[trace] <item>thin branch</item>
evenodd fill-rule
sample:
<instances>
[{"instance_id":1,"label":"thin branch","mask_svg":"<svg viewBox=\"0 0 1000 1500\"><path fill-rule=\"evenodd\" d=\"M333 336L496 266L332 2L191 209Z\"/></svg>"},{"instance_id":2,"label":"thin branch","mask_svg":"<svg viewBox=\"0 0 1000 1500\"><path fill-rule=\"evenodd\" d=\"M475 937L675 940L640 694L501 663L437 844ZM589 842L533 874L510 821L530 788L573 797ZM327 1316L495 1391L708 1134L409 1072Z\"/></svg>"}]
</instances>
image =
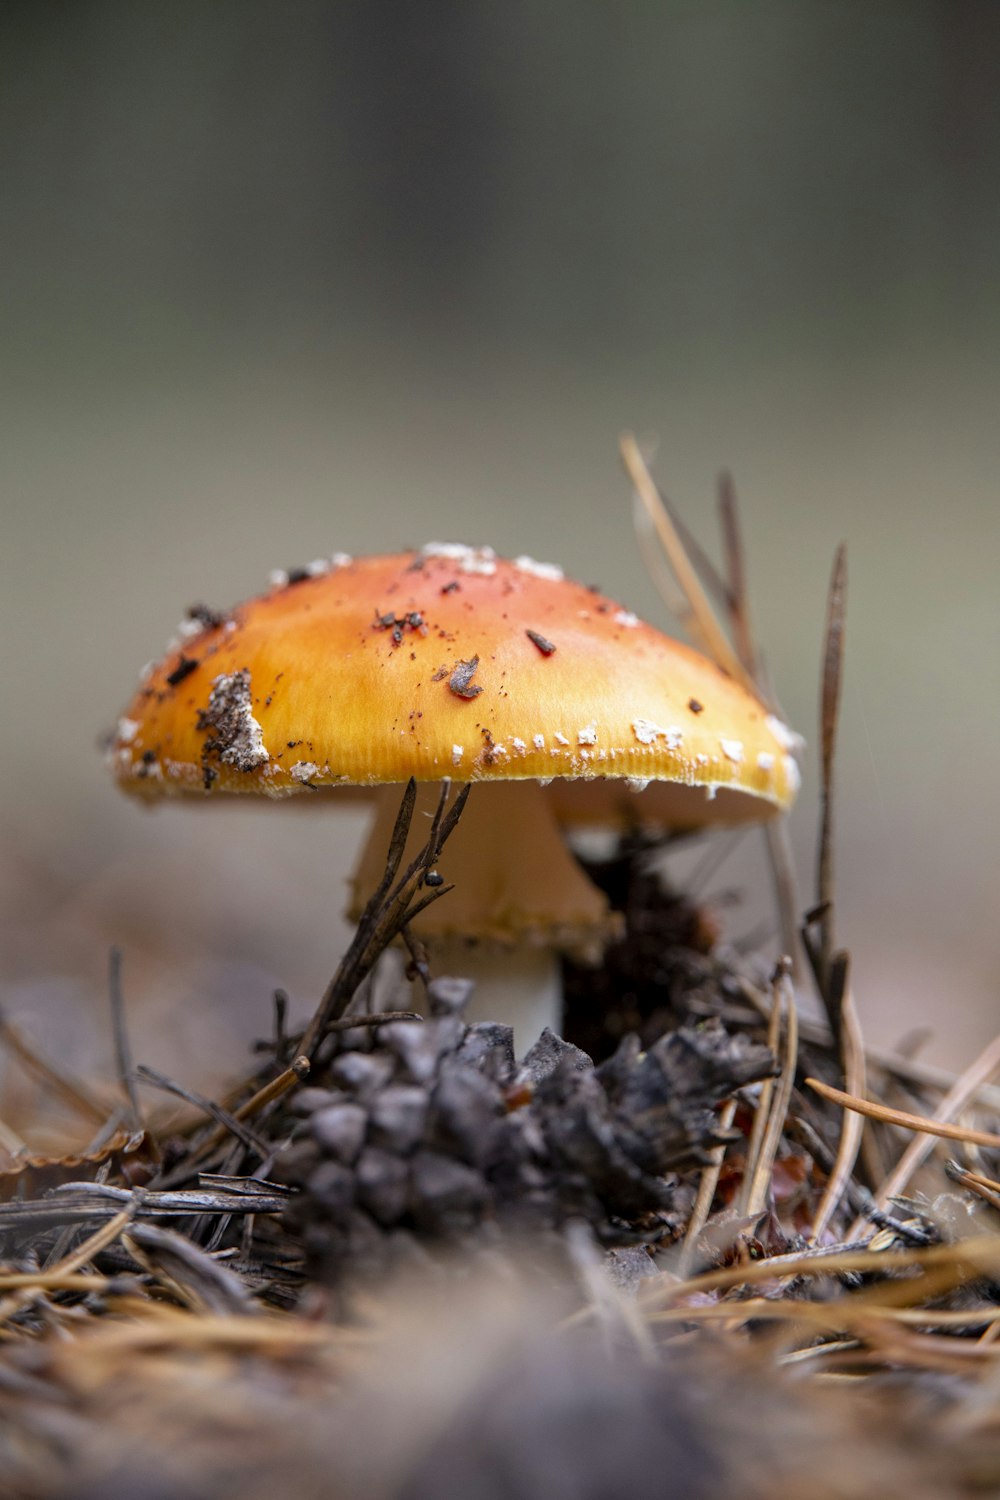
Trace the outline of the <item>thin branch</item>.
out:
<instances>
[{"instance_id":1,"label":"thin branch","mask_svg":"<svg viewBox=\"0 0 1000 1500\"><path fill-rule=\"evenodd\" d=\"M961 1112L982 1086L991 1080L1000 1067L1000 1036L997 1036L954 1083L939 1105L934 1118L940 1122L949 1121ZM934 1138L921 1133L911 1142L896 1165L874 1194L874 1206L883 1207L904 1190L914 1172L920 1167L932 1148ZM852 1227L851 1234L864 1227L864 1219L858 1219Z\"/></svg>"},{"instance_id":2,"label":"thin branch","mask_svg":"<svg viewBox=\"0 0 1000 1500\"><path fill-rule=\"evenodd\" d=\"M805 1080L806 1085L824 1098L848 1110L882 1123L920 1132L929 1136L958 1141L972 1145L1000 1149L1000 1135L949 1123L899 1110L850 1094L810 1077Z\"/></svg>"},{"instance_id":3,"label":"thin branch","mask_svg":"<svg viewBox=\"0 0 1000 1500\"><path fill-rule=\"evenodd\" d=\"M300 1056L276 1077L259 1089L240 1106L230 1111L223 1111L227 1120L220 1120L217 1129L208 1137L185 1165L186 1168L210 1154L232 1131L230 1122L241 1122L253 1116L307 1078L310 1072L310 1064L307 1058ZM258 1142L258 1149L264 1143Z\"/></svg>"},{"instance_id":4,"label":"thin branch","mask_svg":"<svg viewBox=\"0 0 1000 1500\"><path fill-rule=\"evenodd\" d=\"M4 1013L0 1011L0 1042L19 1059L27 1072L42 1082L76 1112L92 1122L102 1126L108 1118L108 1108L81 1082L70 1077L67 1072L46 1057L34 1043L28 1041L19 1028Z\"/></svg>"},{"instance_id":5,"label":"thin branch","mask_svg":"<svg viewBox=\"0 0 1000 1500\"><path fill-rule=\"evenodd\" d=\"M775 987L782 1000L785 1022L785 1043L782 1059L782 1070L773 1098L758 1162L748 1199L747 1212L751 1218L761 1213L766 1205L766 1195L790 1103L796 1074L798 1046L798 1019L794 994L786 966L781 965L776 973Z\"/></svg>"},{"instance_id":6,"label":"thin branch","mask_svg":"<svg viewBox=\"0 0 1000 1500\"><path fill-rule=\"evenodd\" d=\"M797 986L802 982L804 970L798 921L799 901L787 814L782 812L764 824L763 830L768 854L777 909L782 953L790 960L793 983Z\"/></svg>"},{"instance_id":7,"label":"thin branch","mask_svg":"<svg viewBox=\"0 0 1000 1500\"><path fill-rule=\"evenodd\" d=\"M724 633L674 522L661 497L633 435L627 432L620 440L621 457L636 492L647 511L687 602L689 612L684 622L718 666L756 697L756 687Z\"/></svg>"},{"instance_id":8,"label":"thin branch","mask_svg":"<svg viewBox=\"0 0 1000 1500\"><path fill-rule=\"evenodd\" d=\"M411 778L406 787L390 841L386 867L378 887L364 908L354 936L301 1040L300 1050L308 1059L313 1057L331 1022L340 1019L358 988L386 948L418 914L453 888L446 885L428 890L423 882L439 860L441 851L457 825L471 789L466 783L448 806L451 783L445 779L427 839L400 876L399 871L412 822L416 796L416 782Z\"/></svg>"},{"instance_id":9,"label":"thin branch","mask_svg":"<svg viewBox=\"0 0 1000 1500\"><path fill-rule=\"evenodd\" d=\"M752 679L757 682L756 657L750 620L744 545L736 492L731 474L725 471L719 476L718 505L722 535L730 621L737 652L743 665Z\"/></svg>"},{"instance_id":10,"label":"thin branch","mask_svg":"<svg viewBox=\"0 0 1000 1500\"><path fill-rule=\"evenodd\" d=\"M146 1128L135 1083L133 1059L127 1029L122 980L122 951L117 945L112 945L109 952L108 973L108 987L116 1065L119 1083L125 1101L124 1122L131 1135L138 1135Z\"/></svg>"},{"instance_id":11,"label":"thin branch","mask_svg":"<svg viewBox=\"0 0 1000 1500\"><path fill-rule=\"evenodd\" d=\"M707 1222L717 1188L727 1146L727 1142L723 1141L709 1150L707 1163L702 1170L694 1205L689 1220L676 1270L679 1277L686 1277L689 1273L699 1237ZM717 1128L720 1135L730 1129L735 1113L737 1100L733 1097L725 1102L720 1112ZM762 1088L771 1081L767 1080Z\"/></svg>"},{"instance_id":12,"label":"thin branch","mask_svg":"<svg viewBox=\"0 0 1000 1500\"><path fill-rule=\"evenodd\" d=\"M342 1033L357 1028L375 1028L401 1021L413 1021L422 1022L425 1018L418 1012L406 1010L394 1010L359 1016L347 1016L327 1023L325 1028L326 1034Z\"/></svg>"},{"instance_id":13,"label":"thin branch","mask_svg":"<svg viewBox=\"0 0 1000 1500\"><path fill-rule=\"evenodd\" d=\"M760 1085L757 1105L746 1149L744 1175L737 1201L737 1212L742 1218L748 1215L750 1202L755 1193L755 1184L758 1179L763 1145L771 1110L771 1106L776 1080L771 1077L763 1080ZM772 989L770 1014L768 1020L767 1047L776 1059L781 1035L781 1016L782 994L775 984Z\"/></svg>"},{"instance_id":14,"label":"thin branch","mask_svg":"<svg viewBox=\"0 0 1000 1500\"><path fill-rule=\"evenodd\" d=\"M846 1111L842 1120L841 1133L836 1157L813 1222L810 1238L815 1242L819 1242L840 1202L848 1191L863 1138L864 1126L862 1116ZM842 1060L848 1091L859 1098L866 1091L866 1066L863 1039L852 991L848 982L847 955L841 954L844 964L842 995L840 1005Z\"/></svg>"},{"instance_id":15,"label":"thin branch","mask_svg":"<svg viewBox=\"0 0 1000 1500\"><path fill-rule=\"evenodd\" d=\"M135 1073L139 1080L181 1099L207 1114L221 1126L235 1137L248 1149L254 1152L263 1160L271 1153L271 1146L259 1138L234 1115L212 1100L175 1082L167 1077L144 1065L139 1065Z\"/></svg>"},{"instance_id":16,"label":"thin branch","mask_svg":"<svg viewBox=\"0 0 1000 1500\"><path fill-rule=\"evenodd\" d=\"M286 1210L292 1193L276 1183L262 1184L248 1178L247 1183L253 1191L219 1189L206 1187L184 1190L145 1190L140 1194L110 1185L82 1182L64 1184L41 1199L31 1201L17 1200L0 1203L0 1227L28 1225L36 1229L46 1226L112 1218L128 1205L132 1205L135 1217L196 1217L206 1214L277 1214Z\"/></svg>"},{"instance_id":17,"label":"thin branch","mask_svg":"<svg viewBox=\"0 0 1000 1500\"><path fill-rule=\"evenodd\" d=\"M821 741L821 818L817 873L817 904L822 910L819 925L819 979L821 991L825 989L834 943L834 847L833 818L835 785L834 770L843 670L847 582L847 564L846 547L841 543L836 552L829 588L823 658L820 719ZM830 1016L836 1034L835 1018Z\"/></svg>"}]
</instances>

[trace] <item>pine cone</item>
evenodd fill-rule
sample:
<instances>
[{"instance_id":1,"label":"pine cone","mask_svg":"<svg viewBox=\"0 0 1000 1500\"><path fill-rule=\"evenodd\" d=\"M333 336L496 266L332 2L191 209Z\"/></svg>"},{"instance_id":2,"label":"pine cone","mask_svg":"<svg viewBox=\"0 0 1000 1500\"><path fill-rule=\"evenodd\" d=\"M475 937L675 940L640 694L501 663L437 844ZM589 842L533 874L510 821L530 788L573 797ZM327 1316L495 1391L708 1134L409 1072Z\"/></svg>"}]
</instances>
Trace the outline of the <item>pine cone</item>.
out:
<instances>
[{"instance_id":1,"label":"pine cone","mask_svg":"<svg viewBox=\"0 0 1000 1500\"><path fill-rule=\"evenodd\" d=\"M363 1047L340 1051L329 1066L327 1087L310 1086L298 1093L292 1106L303 1122L298 1135L279 1157L273 1174L301 1189L286 1217L289 1228L301 1237L313 1273L334 1281L346 1273L380 1272L404 1258L424 1258L435 1246L493 1244L518 1230L550 1235L572 1219L585 1219L606 1246L656 1240L676 1233L686 1216L689 1190L669 1175L698 1164L717 1139L714 1107L734 1089L774 1072L769 1051L712 1023L667 1034L645 1052L631 1035L600 1068L583 1052L547 1030L518 1065L509 1027L493 1023L465 1024L460 1015L471 988L463 982L441 979L430 986L431 1020L386 1024Z\"/></svg>"}]
</instances>

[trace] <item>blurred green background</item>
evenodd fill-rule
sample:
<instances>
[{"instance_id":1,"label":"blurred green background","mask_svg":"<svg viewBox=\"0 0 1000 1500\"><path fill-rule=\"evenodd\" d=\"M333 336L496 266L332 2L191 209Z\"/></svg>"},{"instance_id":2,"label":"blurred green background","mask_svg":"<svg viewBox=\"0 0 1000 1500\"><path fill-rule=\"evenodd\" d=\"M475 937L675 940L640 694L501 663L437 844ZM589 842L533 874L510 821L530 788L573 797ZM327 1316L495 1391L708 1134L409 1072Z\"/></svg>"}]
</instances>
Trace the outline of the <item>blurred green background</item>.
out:
<instances>
[{"instance_id":1,"label":"blurred green background","mask_svg":"<svg viewBox=\"0 0 1000 1500\"><path fill-rule=\"evenodd\" d=\"M318 3L233 0L155 6L34 0L0 10L0 472L3 515L0 620L4 766L0 805L3 1004L81 1066L101 1066L106 943L123 942L137 1053L194 1080L223 1061L233 1015L250 1034L268 1030L271 986L286 983L301 1015L324 983L343 939L337 916L360 819L143 813L109 787L96 746L189 602L225 605L262 587L268 571L338 549L357 553L452 537L556 560L660 624L667 621L637 552L616 441L625 426L655 447L657 477L703 540L713 537L715 474L729 466L742 496L758 632L789 719L813 740L825 588L835 543L849 542L851 583L839 798L839 936L854 950L857 994L868 1036L887 1043L920 1023L936 1028L931 1053L957 1065L996 1029L999 968L996 755L1000 734L996 586L1000 428L1000 7L992 0L666 0L662 3ZM753 838L721 870L709 895L737 885L746 899L726 916L734 936L767 911L767 868ZM793 829L806 896L812 893L815 756Z\"/></svg>"}]
</instances>

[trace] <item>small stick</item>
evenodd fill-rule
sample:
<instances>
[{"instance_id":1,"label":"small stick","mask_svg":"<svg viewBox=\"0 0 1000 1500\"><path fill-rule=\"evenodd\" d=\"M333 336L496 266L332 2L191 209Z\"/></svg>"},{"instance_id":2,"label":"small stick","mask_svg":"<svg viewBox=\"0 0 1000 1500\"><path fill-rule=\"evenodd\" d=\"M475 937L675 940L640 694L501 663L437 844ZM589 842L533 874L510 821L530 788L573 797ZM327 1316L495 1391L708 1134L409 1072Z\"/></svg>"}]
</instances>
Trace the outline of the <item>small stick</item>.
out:
<instances>
[{"instance_id":1,"label":"small stick","mask_svg":"<svg viewBox=\"0 0 1000 1500\"><path fill-rule=\"evenodd\" d=\"M843 670L847 577L846 547L841 543L836 552L829 588L822 672L820 725L821 731L821 816L817 876L817 904L821 910L819 921L818 978L824 1002L828 1004L827 983L834 942L834 842L833 838L834 766ZM831 1025L836 1036L839 1032L839 1016L831 1014Z\"/></svg>"},{"instance_id":2,"label":"small stick","mask_svg":"<svg viewBox=\"0 0 1000 1500\"><path fill-rule=\"evenodd\" d=\"M117 1073L125 1102L124 1122L130 1134L134 1136L142 1133L145 1127L134 1078L134 1064L127 1029L121 973L122 969L122 951L117 945L112 945L109 952L108 973L108 986Z\"/></svg>"},{"instance_id":3,"label":"small stick","mask_svg":"<svg viewBox=\"0 0 1000 1500\"><path fill-rule=\"evenodd\" d=\"M44 1083L76 1111L94 1123L103 1125L108 1115L108 1108L81 1083L70 1078L64 1071L43 1055L34 1043L29 1043L19 1028L0 1010L0 1042L19 1059L27 1072Z\"/></svg>"},{"instance_id":4,"label":"small stick","mask_svg":"<svg viewBox=\"0 0 1000 1500\"><path fill-rule=\"evenodd\" d=\"M639 1298L655 1319L658 1310L690 1296L781 1279L869 1272L887 1275L916 1268L926 1276L933 1270L954 1271L959 1268L967 1281L977 1274L996 1275L1000 1266L1000 1236L979 1235L955 1244L900 1250L873 1251L863 1244L796 1251L702 1273L686 1282L671 1281L665 1286L658 1278L639 1291ZM907 1284L911 1293L919 1294L922 1286ZM741 1304L735 1303L732 1310L738 1312Z\"/></svg>"},{"instance_id":5,"label":"small stick","mask_svg":"<svg viewBox=\"0 0 1000 1500\"><path fill-rule=\"evenodd\" d=\"M283 1095L297 1083L302 1082L308 1077L310 1070L309 1060L304 1055L295 1058L291 1065L252 1095L247 1101L231 1112L233 1119L243 1121Z\"/></svg>"},{"instance_id":6,"label":"small stick","mask_svg":"<svg viewBox=\"0 0 1000 1500\"><path fill-rule=\"evenodd\" d=\"M86 1238L76 1249L53 1265L35 1273L7 1273L0 1278L0 1287L12 1291L13 1295L0 1301L0 1324L36 1300L31 1288L40 1293L47 1288L57 1289L61 1280L75 1277L88 1262L117 1239L133 1219L142 1194L133 1196L109 1221ZM106 1278L101 1277L100 1286L106 1285Z\"/></svg>"},{"instance_id":7,"label":"small stick","mask_svg":"<svg viewBox=\"0 0 1000 1500\"><path fill-rule=\"evenodd\" d=\"M0 1119L0 1150L15 1160L21 1155L26 1153L28 1149L26 1142L4 1120Z\"/></svg>"},{"instance_id":8,"label":"small stick","mask_svg":"<svg viewBox=\"0 0 1000 1500\"><path fill-rule=\"evenodd\" d=\"M764 833L774 887L783 955L790 960L793 983L797 986L802 982L804 969L798 921L799 901L787 814L781 813L764 824Z\"/></svg>"},{"instance_id":9,"label":"small stick","mask_svg":"<svg viewBox=\"0 0 1000 1500\"><path fill-rule=\"evenodd\" d=\"M746 1165L737 1204L737 1211L741 1217L747 1215L756 1177L769 1115L775 1082L774 1078L768 1078L761 1081L758 1100L746 1152ZM781 992L773 985L768 1027L767 1045L773 1056L777 1058L781 1027Z\"/></svg>"},{"instance_id":10,"label":"small stick","mask_svg":"<svg viewBox=\"0 0 1000 1500\"><path fill-rule=\"evenodd\" d=\"M906 1056L866 1043L865 1054L868 1063L908 1083L946 1095L956 1084L956 1076L943 1067L916 1058ZM1000 1089L980 1079L969 1096L969 1101L1000 1112ZM815 1022L800 1017L800 1031L805 1039L820 1046L828 1046L830 1040L828 1027L825 1022ZM766 1018L768 1011L767 998L762 992L744 980L741 985L742 992L758 1012Z\"/></svg>"},{"instance_id":11,"label":"small stick","mask_svg":"<svg viewBox=\"0 0 1000 1500\"><path fill-rule=\"evenodd\" d=\"M413 971L420 980L426 990L432 978L426 946L412 932L408 923L402 928L401 937L409 953Z\"/></svg>"},{"instance_id":12,"label":"small stick","mask_svg":"<svg viewBox=\"0 0 1000 1500\"><path fill-rule=\"evenodd\" d=\"M730 472L724 470L718 480L718 505L726 565L725 569L730 620L737 651L743 665L753 680L757 681L754 644L750 620L744 545L735 486Z\"/></svg>"},{"instance_id":13,"label":"small stick","mask_svg":"<svg viewBox=\"0 0 1000 1500\"><path fill-rule=\"evenodd\" d=\"M180 1085L149 1067L141 1065L136 1069L136 1076L142 1081L182 1099L208 1115L238 1139L246 1148L255 1152L262 1160L270 1154L271 1146L259 1138L232 1114L214 1101Z\"/></svg>"},{"instance_id":14,"label":"small stick","mask_svg":"<svg viewBox=\"0 0 1000 1500\"><path fill-rule=\"evenodd\" d=\"M952 1124L940 1119L933 1119L888 1107L850 1094L810 1077L805 1080L806 1085L826 1099L848 1110L883 1123L919 1132L932 1137L942 1138L995 1149L1000 1148L1000 1135Z\"/></svg>"},{"instance_id":15,"label":"small stick","mask_svg":"<svg viewBox=\"0 0 1000 1500\"><path fill-rule=\"evenodd\" d=\"M715 1195L727 1146L725 1141L710 1149L708 1162L702 1170L695 1201L676 1268L676 1274L683 1279L688 1275L699 1237L706 1224ZM734 1117L737 1103L735 1097L726 1101L720 1113L718 1125L719 1132L729 1131Z\"/></svg>"},{"instance_id":16,"label":"small stick","mask_svg":"<svg viewBox=\"0 0 1000 1500\"><path fill-rule=\"evenodd\" d=\"M809 1238L814 1242L819 1242L842 1198L848 1190L863 1138L863 1118L858 1114L847 1110L843 1117L837 1154L813 1222ZM866 1071L863 1039L852 990L847 982L845 973L840 1009L843 1064L848 1090L856 1096L862 1096L866 1087Z\"/></svg>"},{"instance_id":17,"label":"small stick","mask_svg":"<svg viewBox=\"0 0 1000 1500\"><path fill-rule=\"evenodd\" d=\"M234 1122L245 1120L288 1092L295 1084L303 1081L308 1077L310 1070L309 1059L299 1055L292 1064L276 1077L258 1090L240 1106L227 1113L230 1120ZM226 1135L232 1132L229 1124L220 1121L218 1128L204 1141L195 1154L191 1161L200 1160L223 1141ZM263 1142L259 1142L257 1149L263 1147ZM262 1158L268 1152L261 1150Z\"/></svg>"},{"instance_id":18,"label":"small stick","mask_svg":"<svg viewBox=\"0 0 1000 1500\"><path fill-rule=\"evenodd\" d=\"M785 1044L780 1078L774 1094L760 1153L747 1203L747 1213L751 1218L759 1215L766 1207L766 1193L791 1100L797 1064L798 1040L797 1012L794 995L786 965L782 964L777 970L774 983L782 999L785 1019Z\"/></svg>"},{"instance_id":19,"label":"small stick","mask_svg":"<svg viewBox=\"0 0 1000 1500\"><path fill-rule=\"evenodd\" d=\"M688 604L690 613L686 621L718 666L756 697L756 686L725 636L677 529L664 504L633 434L625 432L620 439L621 457L632 484L650 518Z\"/></svg>"},{"instance_id":20,"label":"small stick","mask_svg":"<svg viewBox=\"0 0 1000 1500\"><path fill-rule=\"evenodd\" d=\"M274 1034L272 1046L275 1058L279 1062L284 1061L287 1055L288 1042L286 1027L289 999L286 992L278 987L273 994L274 1018Z\"/></svg>"},{"instance_id":21,"label":"small stick","mask_svg":"<svg viewBox=\"0 0 1000 1500\"><path fill-rule=\"evenodd\" d=\"M344 1032L361 1027L377 1028L398 1021L413 1021L422 1022L425 1018L418 1012L406 1010L389 1011L373 1013L361 1016L346 1016L327 1023L325 1030L327 1034Z\"/></svg>"},{"instance_id":22,"label":"small stick","mask_svg":"<svg viewBox=\"0 0 1000 1500\"><path fill-rule=\"evenodd\" d=\"M300 1052L312 1058L331 1021L340 1019L358 988L386 948L418 914L453 888L445 884L422 895L424 877L438 862L441 850L457 825L472 786L463 785L448 808L450 781L444 780L428 838L402 874L398 875L413 817L416 797L416 782L412 777L406 787L390 841L386 869L377 889L366 905L354 936L301 1040Z\"/></svg>"},{"instance_id":23,"label":"small stick","mask_svg":"<svg viewBox=\"0 0 1000 1500\"><path fill-rule=\"evenodd\" d=\"M1000 1185L980 1174L961 1168L959 1164L953 1161L947 1161L944 1166L948 1177L980 1198L996 1210L1000 1210Z\"/></svg>"}]
</instances>

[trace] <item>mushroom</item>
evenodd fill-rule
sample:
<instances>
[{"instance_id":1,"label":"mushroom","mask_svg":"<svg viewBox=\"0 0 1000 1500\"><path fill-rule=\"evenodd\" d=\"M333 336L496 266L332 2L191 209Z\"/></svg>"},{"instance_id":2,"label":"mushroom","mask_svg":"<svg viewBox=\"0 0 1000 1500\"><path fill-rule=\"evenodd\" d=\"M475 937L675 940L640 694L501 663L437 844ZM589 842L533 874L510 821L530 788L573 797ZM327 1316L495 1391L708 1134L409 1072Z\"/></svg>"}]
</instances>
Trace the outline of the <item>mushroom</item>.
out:
<instances>
[{"instance_id":1,"label":"mushroom","mask_svg":"<svg viewBox=\"0 0 1000 1500\"><path fill-rule=\"evenodd\" d=\"M355 560L341 556L273 577L270 591L221 615L195 608L163 661L150 667L111 740L111 765L122 787L140 796L261 794L272 799L343 794L344 787L385 789L406 780L480 782L441 862L457 889L418 917L414 929L432 946L478 943L483 957L474 965L479 1004L513 1022L519 1048L559 1021L558 950L601 952L616 919L564 844L558 822L620 818L622 803L643 807L642 818L677 829L764 819L792 802L798 783L791 732L722 670L597 592L528 557L502 561L490 548L432 543L417 551ZM373 889L381 872L396 795L382 790L379 812L354 883L359 901ZM481 993L491 974L501 993Z\"/></svg>"}]
</instances>

